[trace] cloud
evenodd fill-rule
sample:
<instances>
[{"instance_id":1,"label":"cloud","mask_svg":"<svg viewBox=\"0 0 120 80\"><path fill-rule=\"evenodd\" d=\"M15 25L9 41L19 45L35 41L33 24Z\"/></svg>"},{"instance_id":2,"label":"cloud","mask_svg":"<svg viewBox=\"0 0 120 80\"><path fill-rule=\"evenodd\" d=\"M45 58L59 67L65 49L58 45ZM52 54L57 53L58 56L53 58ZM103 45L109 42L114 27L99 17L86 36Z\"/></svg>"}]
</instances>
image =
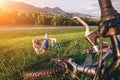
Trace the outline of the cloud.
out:
<instances>
[{"instance_id":1,"label":"cloud","mask_svg":"<svg viewBox=\"0 0 120 80\"><path fill-rule=\"evenodd\" d=\"M115 2L114 1L113 6L120 14L120 2Z\"/></svg>"},{"instance_id":2,"label":"cloud","mask_svg":"<svg viewBox=\"0 0 120 80\"><path fill-rule=\"evenodd\" d=\"M96 2L92 2L94 3L86 3L86 5L84 4L83 3L79 9L81 13L90 14L88 15L96 16L100 16L100 11L99 4Z\"/></svg>"},{"instance_id":3,"label":"cloud","mask_svg":"<svg viewBox=\"0 0 120 80\"><path fill-rule=\"evenodd\" d=\"M100 8L98 2L94 2L90 3L85 3L88 5L82 4L80 8L79 7L80 12L92 15L93 16L95 16L100 17L101 11L100 13ZM112 3L114 8L120 13L120 2L117 0L113 0Z\"/></svg>"}]
</instances>

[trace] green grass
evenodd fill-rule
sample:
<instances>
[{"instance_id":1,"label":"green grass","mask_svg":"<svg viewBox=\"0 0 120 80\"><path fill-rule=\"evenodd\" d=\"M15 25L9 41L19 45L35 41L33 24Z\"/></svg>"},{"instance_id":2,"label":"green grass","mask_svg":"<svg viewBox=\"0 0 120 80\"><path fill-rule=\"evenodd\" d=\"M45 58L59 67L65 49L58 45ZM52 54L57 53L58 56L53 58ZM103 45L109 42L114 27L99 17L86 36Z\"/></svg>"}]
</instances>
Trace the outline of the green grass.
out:
<instances>
[{"instance_id":1,"label":"green grass","mask_svg":"<svg viewBox=\"0 0 120 80\"><path fill-rule=\"evenodd\" d=\"M41 62L47 59L58 57L66 56L70 56L74 58L78 64L83 64L83 63L85 59L85 53L83 50L90 47L90 46L87 42L84 37L84 31L85 29L57 29L55 30L36 30L18 31L1 31L0 36L0 80L22 80L22 72L24 67L28 66L37 62ZM33 49L31 40L35 38L40 38L44 36L44 33L48 33L50 37L54 37L57 38L58 41L62 47L63 48L59 51L53 50L55 49L50 50L44 54L40 55L36 55L36 54ZM75 45L78 44L80 45L79 49L77 49L76 50ZM82 79L85 80L91 80L91 78L87 77L89 78ZM95 28L91 30L94 31L97 29ZM73 80L75 79L69 78L69 80ZM57 80L55 78L51 80ZM64 80L66 79L62 78L60 79Z\"/></svg>"}]
</instances>

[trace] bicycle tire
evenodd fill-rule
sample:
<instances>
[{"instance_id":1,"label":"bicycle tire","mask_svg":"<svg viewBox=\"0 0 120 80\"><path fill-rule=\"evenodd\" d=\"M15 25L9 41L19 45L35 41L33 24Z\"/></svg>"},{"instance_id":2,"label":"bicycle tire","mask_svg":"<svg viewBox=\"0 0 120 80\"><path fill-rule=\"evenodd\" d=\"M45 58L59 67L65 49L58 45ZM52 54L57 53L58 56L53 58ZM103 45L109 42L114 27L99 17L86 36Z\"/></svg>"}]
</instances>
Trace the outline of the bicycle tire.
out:
<instances>
[{"instance_id":1,"label":"bicycle tire","mask_svg":"<svg viewBox=\"0 0 120 80\"><path fill-rule=\"evenodd\" d=\"M35 65L40 63L36 63L27 67L23 70L23 78L29 80L30 79L31 80L35 80L47 78L51 77L60 76L61 75L62 76L68 73L68 68L67 70L66 64L63 63L65 62L62 62L58 64L54 63L56 65L49 67L51 68L47 67L49 68L43 68L39 70L38 69L36 70L31 69L33 70L30 69L37 66ZM51 63L51 61L48 62L47 60L47 63Z\"/></svg>"}]
</instances>

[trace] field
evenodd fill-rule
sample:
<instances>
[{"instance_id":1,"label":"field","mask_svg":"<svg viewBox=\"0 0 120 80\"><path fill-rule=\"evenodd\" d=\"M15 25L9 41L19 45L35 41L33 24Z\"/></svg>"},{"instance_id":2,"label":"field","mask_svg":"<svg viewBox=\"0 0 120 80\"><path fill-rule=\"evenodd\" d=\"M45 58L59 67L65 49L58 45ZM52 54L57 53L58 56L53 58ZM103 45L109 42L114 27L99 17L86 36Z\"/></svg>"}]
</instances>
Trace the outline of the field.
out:
<instances>
[{"instance_id":1,"label":"field","mask_svg":"<svg viewBox=\"0 0 120 80\"><path fill-rule=\"evenodd\" d=\"M9 31L1 31L0 34L0 80L23 80L22 76L22 72L24 67L28 66L37 62L41 62L47 59L53 58L56 57L69 56L74 58L78 64L83 64L83 63L85 59L85 54L86 56L84 49L89 48L90 48L90 46L87 42L84 37L84 33L85 29L81 28L83 29L63 29L45 30L27 30ZM54 49L48 50L45 54L39 55L36 54L33 49L32 44L32 39L36 38L40 38L44 36L45 33L49 33L47 34L51 37L57 38L57 40L60 44L62 48L62 49L58 51ZM79 48L76 49L75 47L78 43L79 47ZM83 80L91 80L89 77L87 79L83 78ZM60 78L60 80L67 80L64 78ZM97 28L93 28L92 31L95 31L96 29ZM75 80L70 77L69 80ZM55 80L55 77L54 79L51 80Z\"/></svg>"}]
</instances>

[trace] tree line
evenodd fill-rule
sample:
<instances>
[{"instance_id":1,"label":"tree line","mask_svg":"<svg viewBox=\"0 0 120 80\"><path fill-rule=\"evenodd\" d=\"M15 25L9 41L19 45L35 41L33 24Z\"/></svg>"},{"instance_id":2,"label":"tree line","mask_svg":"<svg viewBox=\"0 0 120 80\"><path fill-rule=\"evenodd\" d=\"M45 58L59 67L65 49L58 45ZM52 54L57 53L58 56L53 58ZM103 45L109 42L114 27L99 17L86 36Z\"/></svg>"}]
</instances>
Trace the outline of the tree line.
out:
<instances>
[{"instance_id":1,"label":"tree line","mask_svg":"<svg viewBox=\"0 0 120 80\"><path fill-rule=\"evenodd\" d=\"M20 24L36 25L45 25L60 26L77 26L82 24L78 23L80 22L74 21L71 19L72 15L66 14L67 15L57 14L53 14L43 13L32 11L21 12L13 10L11 11L0 10L0 25L20 25L18 24L22 25ZM83 17L81 18L90 25L97 25L99 24L99 20L94 20L89 18Z\"/></svg>"}]
</instances>

